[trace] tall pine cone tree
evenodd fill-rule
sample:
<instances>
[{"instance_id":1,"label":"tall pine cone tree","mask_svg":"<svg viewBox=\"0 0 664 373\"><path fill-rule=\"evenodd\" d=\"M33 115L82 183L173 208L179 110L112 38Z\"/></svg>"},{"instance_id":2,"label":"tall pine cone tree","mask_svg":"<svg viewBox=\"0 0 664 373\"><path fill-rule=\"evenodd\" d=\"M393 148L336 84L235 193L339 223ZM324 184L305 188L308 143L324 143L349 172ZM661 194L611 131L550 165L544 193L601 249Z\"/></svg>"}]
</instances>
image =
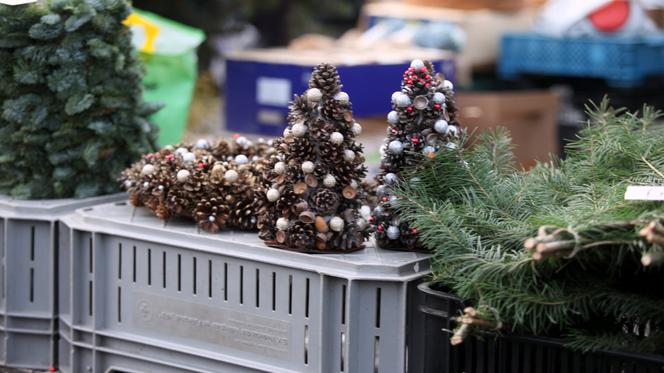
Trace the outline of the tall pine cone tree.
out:
<instances>
[{"instance_id":1,"label":"tall pine cone tree","mask_svg":"<svg viewBox=\"0 0 664 373\"><path fill-rule=\"evenodd\" d=\"M377 178L378 186L376 190L378 206L374 210L370 219L373 227L377 245L381 248L403 250L424 250L417 238L418 233L416 228L401 220L393 205L398 202L389 187L399 181L404 170L416 168L418 163L422 161L422 155L431 158L439 151L443 151L447 148L455 149L457 145L456 140L460 133L452 83L436 75L433 65L429 61L414 60L404 74L400 90L392 94L392 109L387 118L389 125L386 138L382 149L381 171ZM409 182L418 182L416 178Z\"/></svg>"},{"instance_id":2,"label":"tall pine cone tree","mask_svg":"<svg viewBox=\"0 0 664 373\"><path fill-rule=\"evenodd\" d=\"M307 252L346 252L361 249L368 234L368 223L360 215L362 191L360 183L366 172L361 147L355 143L355 136L361 132L361 126L354 122L348 95L342 91L339 76L334 65L320 64L315 68L310 81L309 88L304 95L295 96L290 108L289 123L282 138L275 141L276 154L264 172L264 187L258 220L260 236L269 246Z\"/></svg>"},{"instance_id":3,"label":"tall pine cone tree","mask_svg":"<svg viewBox=\"0 0 664 373\"><path fill-rule=\"evenodd\" d=\"M156 147L157 128L146 119L159 107L142 101L142 70L132 45L129 29L121 23L131 11L128 2L123 0L59 0L16 6L0 5L0 101L0 192L24 199L87 197L117 191L115 180L125 167Z\"/></svg>"}]
</instances>

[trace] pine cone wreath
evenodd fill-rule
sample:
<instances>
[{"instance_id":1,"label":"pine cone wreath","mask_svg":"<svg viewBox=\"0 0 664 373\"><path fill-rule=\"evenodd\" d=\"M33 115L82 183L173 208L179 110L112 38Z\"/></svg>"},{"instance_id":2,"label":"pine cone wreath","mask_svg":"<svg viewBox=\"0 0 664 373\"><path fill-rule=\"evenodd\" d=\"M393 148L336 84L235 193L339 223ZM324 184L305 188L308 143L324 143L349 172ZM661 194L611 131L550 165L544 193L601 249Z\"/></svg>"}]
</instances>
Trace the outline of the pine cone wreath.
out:
<instances>
[{"instance_id":1,"label":"pine cone wreath","mask_svg":"<svg viewBox=\"0 0 664 373\"><path fill-rule=\"evenodd\" d=\"M342 87L339 75L336 68L332 65L325 63L320 63L314 70L309 83L310 88L317 88L325 95L330 96L334 96L340 91Z\"/></svg>"},{"instance_id":2,"label":"pine cone wreath","mask_svg":"<svg viewBox=\"0 0 664 373\"><path fill-rule=\"evenodd\" d=\"M211 198L204 198L199 201L193 212L193 216L199 227L208 232L215 233L224 228L228 219L229 213L227 204L219 197L213 197Z\"/></svg>"}]
</instances>

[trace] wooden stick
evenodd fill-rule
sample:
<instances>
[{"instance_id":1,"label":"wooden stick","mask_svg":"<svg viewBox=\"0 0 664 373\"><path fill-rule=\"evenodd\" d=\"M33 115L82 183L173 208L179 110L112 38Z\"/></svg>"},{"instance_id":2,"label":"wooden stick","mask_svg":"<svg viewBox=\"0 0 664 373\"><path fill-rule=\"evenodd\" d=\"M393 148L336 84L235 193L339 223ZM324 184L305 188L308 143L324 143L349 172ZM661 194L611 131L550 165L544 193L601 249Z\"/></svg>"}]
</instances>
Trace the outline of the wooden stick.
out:
<instances>
[{"instance_id":1,"label":"wooden stick","mask_svg":"<svg viewBox=\"0 0 664 373\"><path fill-rule=\"evenodd\" d=\"M469 334L470 332L470 325L466 324L462 324L459 328L456 329L453 336L452 336L450 340L450 344L454 346L458 345L464 342L464 341Z\"/></svg>"},{"instance_id":2,"label":"wooden stick","mask_svg":"<svg viewBox=\"0 0 664 373\"><path fill-rule=\"evenodd\" d=\"M537 245L536 250L539 253L552 253L567 250L573 249L576 243L574 240L567 240L563 241L557 241L546 243L541 243Z\"/></svg>"},{"instance_id":3,"label":"wooden stick","mask_svg":"<svg viewBox=\"0 0 664 373\"><path fill-rule=\"evenodd\" d=\"M664 261L664 252L654 252L652 253L646 254L642 256L641 260L642 266L647 267L655 265L661 265Z\"/></svg>"}]
</instances>

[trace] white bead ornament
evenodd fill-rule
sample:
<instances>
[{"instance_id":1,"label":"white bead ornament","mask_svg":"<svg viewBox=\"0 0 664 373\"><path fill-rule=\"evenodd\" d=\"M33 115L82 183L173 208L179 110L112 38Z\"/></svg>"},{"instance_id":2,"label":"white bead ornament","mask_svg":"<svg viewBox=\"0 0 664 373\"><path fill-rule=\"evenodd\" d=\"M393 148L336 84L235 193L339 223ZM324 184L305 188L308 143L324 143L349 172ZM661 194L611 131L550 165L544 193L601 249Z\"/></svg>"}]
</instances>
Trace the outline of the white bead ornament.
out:
<instances>
[{"instance_id":1,"label":"white bead ornament","mask_svg":"<svg viewBox=\"0 0 664 373\"><path fill-rule=\"evenodd\" d=\"M124 183L125 188L130 188L133 184L133 182L129 180L125 180Z\"/></svg>"},{"instance_id":2,"label":"white bead ornament","mask_svg":"<svg viewBox=\"0 0 664 373\"><path fill-rule=\"evenodd\" d=\"M306 161L302 163L301 168L303 172L308 174L314 172L315 166L313 162L309 161Z\"/></svg>"},{"instance_id":3,"label":"white bead ornament","mask_svg":"<svg viewBox=\"0 0 664 373\"><path fill-rule=\"evenodd\" d=\"M292 133L290 129L289 128L285 128L283 132L283 137L286 138L290 137Z\"/></svg>"},{"instance_id":4,"label":"white bead ornament","mask_svg":"<svg viewBox=\"0 0 664 373\"><path fill-rule=\"evenodd\" d=\"M458 136L458 131L459 133L458 127L454 126L449 126L447 129L447 134L454 137Z\"/></svg>"},{"instance_id":5,"label":"white bead ornament","mask_svg":"<svg viewBox=\"0 0 664 373\"><path fill-rule=\"evenodd\" d=\"M444 120L437 120L434 125L434 129L437 133L446 134L448 130L448 126L449 126L448 122Z\"/></svg>"},{"instance_id":6,"label":"white bead ornament","mask_svg":"<svg viewBox=\"0 0 664 373\"><path fill-rule=\"evenodd\" d=\"M396 125L399 121L399 116L397 112L396 111L392 111L388 113L387 120L389 124Z\"/></svg>"},{"instance_id":7,"label":"white bead ornament","mask_svg":"<svg viewBox=\"0 0 664 373\"><path fill-rule=\"evenodd\" d=\"M155 167L154 166L150 164L145 164L147 165L144 165L141 171L141 175L145 176L146 175L150 175L154 173L155 169Z\"/></svg>"},{"instance_id":8,"label":"white bead ornament","mask_svg":"<svg viewBox=\"0 0 664 373\"><path fill-rule=\"evenodd\" d=\"M243 165L248 163L249 161L246 155L240 154L235 157L235 162L239 165Z\"/></svg>"},{"instance_id":9,"label":"white bead ornament","mask_svg":"<svg viewBox=\"0 0 664 373\"><path fill-rule=\"evenodd\" d=\"M302 123L297 123L293 125L291 131L294 136L299 137L303 137L307 130L307 126Z\"/></svg>"},{"instance_id":10,"label":"white bead ornament","mask_svg":"<svg viewBox=\"0 0 664 373\"><path fill-rule=\"evenodd\" d=\"M391 102L394 103L395 103L397 98L404 93L400 91L397 91L393 93L391 97Z\"/></svg>"},{"instance_id":11,"label":"white bead ornament","mask_svg":"<svg viewBox=\"0 0 664 373\"><path fill-rule=\"evenodd\" d=\"M394 140L389 143L388 148L390 152L391 153L397 155L402 153L403 151L403 143L398 140Z\"/></svg>"},{"instance_id":12,"label":"white bead ornament","mask_svg":"<svg viewBox=\"0 0 664 373\"><path fill-rule=\"evenodd\" d=\"M344 138L342 134L338 132L333 132L330 136L330 140L333 144L337 145L341 144L344 140Z\"/></svg>"},{"instance_id":13,"label":"white bead ornament","mask_svg":"<svg viewBox=\"0 0 664 373\"><path fill-rule=\"evenodd\" d=\"M334 217L330 220L329 225L332 230L336 232L339 232L343 230L345 224L343 220L339 217Z\"/></svg>"},{"instance_id":14,"label":"white bead ornament","mask_svg":"<svg viewBox=\"0 0 664 373\"><path fill-rule=\"evenodd\" d=\"M349 99L349 95L345 92L338 92L334 97L334 99L339 101L343 103L349 103L350 97Z\"/></svg>"},{"instance_id":15,"label":"white bead ornament","mask_svg":"<svg viewBox=\"0 0 664 373\"><path fill-rule=\"evenodd\" d=\"M195 148L200 149L206 149L210 147L210 146L209 142L205 139L199 139L196 143Z\"/></svg>"},{"instance_id":16,"label":"white bead ornament","mask_svg":"<svg viewBox=\"0 0 664 373\"><path fill-rule=\"evenodd\" d=\"M363 218L359 218L358 220L357 218L356 224L359 229L364 230L368 225L367 220L366 220Z\"/></svg>"},{"instance_id":17,"label":"white bead ornament","mask_svg":"<svg viewBox=\"0 0 664 373\"><path fill-rule=\"evenodd\" d=\"M190 152L183 154L182 157L183 161L188 163L193 162L195 161L196 157L194 153Z\"/></svg>"},{"instance_id":18,"label":"white bead ornament","mask_svg":"<svg viewBox=\"0 0 664 373\"><path fill-rule=\"evenodd\" d=\"M350 162L354 161L355 157L356 156L354 151L350 150L345 150L344 153L344 159L346 162Z\"/></svg>"},{"instance_id":19,"label":"white bead ornament","mask_svg":"<svg viewBox=\"0 0 664 373\"><path fill-rule=\"evenodd\" d=\"M449 90L453 90L454 88L454 86L452 82L448 80L445 80L443 83L443 87Z\"/></svg>"},{"instance_id":20,"label":"white bead ornament","mask_svg":"<svg viewBox=\"0 0 664 373\"><path fill-rule=\"evenodd\" d=\"M229 182L234 182L238 180L239 178L239 174L234 170L227 170L224 175L224 179L228 181Z\"/></svg>"},{"instance_id":21,"label":"white bead ornament","mask_svg":"<svg viewBox=\"0 0 664 373\"><path fill-rule=\"evenodd\" d=\"M306 91L306 97L309 102L316 103L320 101L322 97L322 92L317 88L312 88Z\"/></svg>"},{"instance_id":22,"label":"white bead ornament","mask_svg":"<svg viewBox=\"0 0 664 373\"><path fill-rule=\"evenodd\" d=\"M175 154L178 155L183 156L181 155L185 154L189 152L189 150L183 147L178 147L180 148L176 149Z\"/></svg>"},{"instance_id":23,"label":"white bead ornament","mask_svg":"<svg viewBox=\"0 0 664 373\"><path fill-rule=\"evenodd\" d=\"M283 162L278 162L274 165L274 169L275 173L280 174L281 174L285 173L286 169L286 164Z\"/></svg>"},{"instance_id":24,"label":"white bead ornament","mask_svg":"<svg viewBox=\"0 0 664 373\"><path fill-rule=\"evenodd\" d=\"M247 147L248 146L250 142L249 141L246 137L242 136L241 136L237 138L236 141L237 144L243 147Z\"/></svg>"},{"instance_id":25,"label":"white bead ornament","mask_svg":"<svg viewBox=\"0 0 664 373\"><path fill-rule=\"evenodd\" d=\"M148 188L149 187L149 183L148 182L144 182L143 184L143 188Z\"/></svg>"},{"instance_id":26,"label":"white bead ornament","mask_svg":"<svg viewBox=\"0 0 664 373\"><path fill-rule=\"evenodd\" d=\"M176 178L178 182L185 182L190 176L190 172L187 170L181 170L176 174Z\"/></svg>"},{"instance_id":27,"label":"white bead ornament","mask_svg":"<svg viewBox=\"0 0 664 373\"><path fill-rule=\"evenodd\" d=\"M397 178L396 174L392 173L387 173L384 177L384 181L389 185L394 184L397 180Z\"/></svg>"},{"instance_id":28,"label":"white bead ornament","mask_svg":"<svg viewBox=\"0 0 664 373\"><path fill-rule=\"evenodd\" d=\"M400 231L398 227L394 226L390 226L387 230L387 235L389 239L394 240L398 239L400 235Z\"/></svg>"},{"instance_id":29,"label":"white bead ornament","mask_svg":"<svg viewBox=\"0 0 664 373\"><path fill-rule=\"evenodd\" d=\"M277 229L283 231L288 229L289 220L285 218L281 217L282 218L277 219L276 224Z\"/></svg>"},{"instance_id":30,"label":"white bead ornament","mask_svg":"<svg viewBox=\"0 0 664 373\"><path fill-rule=\"evenodd\" d=\"M440 92L435 92L432 98L432 100L436 103L444 103L446 98L444 94Z\"/></svg>"},{"instance_id":31,"label":"white bead ornament","mask_svg":"<svg viewBox=\"0 0 664 373\"><path fill-rule=\"evenodd\" d=\"M359 123L355 122L353 124L351 129L354 135L360 135L362 132L362 127Z\"/></svg>"},{"instance_id":32,"label":"white bead ornament","mask_svg":"<svg viewBox=\"0 0 664 373\"><path fill-rule=\"evenodd\" d=\"M361 217L365 219L368 219L371 215L371 208L367 205L362 205L359 212Z\"/></svg>"},{"instance_id":33,"label":"white bead ornament","mask_svg":"<svg viewBox=\"0 0 664 373\"><path fill-rule=\"evenodd\" d=\"M333 175L329 174L327 175L326 175L323 181L323 184L327 187L331 188L335 186L336 184L336 179Z\"/></svg>"},{"instance_id":34,"label":"white bead ornament","mask_svg":"<svg viewBox=\"0 0 664 373\"><path fill-rule=\"evenodd\" d=\"M276 189L272 188L267 191L266 196L269 202L274 202L278 200L280 196L280 192Z\"/></svg>"},{"instance_id":35,"label":"white bead ornament","mask_svg":"<svg viewBox=\"0 0 664 373\"><path fill-rule=\"evenodd\" d=\"M419 59L416 59L411 62L410 67L414 69L419 70L425 66L423 61Z\"/></svg>"},{"instance_id":36,"label":"white bead ornament","mask_svg":"<svg viewBox=\"0 0 664 373\"><path fill-rule=\"evenodd\" d=\"M396 106L401 108L409 106L411 104L411 100L410 99L407 95L403 94L403 95L398 96L396 100L395 101Z\"/></svg>"},{"instance_id":37,"label":"white bead ornament","mask_svg":"<svg viewBox=\"0 0 664 373\"><path fill-rule=\"evenodd\" d=\"M217 218L213 215L212 215L208 217L209 222L214 222L216 219Z\"/></svg>"}]
</instances>

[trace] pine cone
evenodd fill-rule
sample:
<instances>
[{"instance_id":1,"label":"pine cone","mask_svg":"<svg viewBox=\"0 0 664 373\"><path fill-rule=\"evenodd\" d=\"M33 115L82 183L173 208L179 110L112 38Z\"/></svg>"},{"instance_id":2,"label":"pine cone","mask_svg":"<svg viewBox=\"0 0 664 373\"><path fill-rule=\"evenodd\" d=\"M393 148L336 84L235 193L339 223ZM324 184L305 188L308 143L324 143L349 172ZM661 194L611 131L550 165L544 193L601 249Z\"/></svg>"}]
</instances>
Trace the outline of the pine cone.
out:
<instances>
[{"instance_id":1,"label":"pine cone","mask_svg":"<svg viewBox=\"0 0 664 373\"><path fill-rule=\"evenodd\" d=\"M340 91L342 87L339 75L336 68L332 65L325 63L321 63L313 71L309 84L310 88L319 88L324 95L329 96L333 96Z\"/></svg>"},{"instance_id":2,"label":"pine cone","mask_svg":"<svg viewBox=\"0 0 664 373\"><path fill-rule=\"evenodd\" d=\"M313 159L315 153L315 149L312 143L305 138L295 138L286 145L291 153L297 157L295 159L302 161L306 160Z\"/></svg>"},{"instance_id":3,"label":"pine cone","mask_svg":"<svg viewBox=\"0 0 664 373\"><path fill-rule=\"evenodd\" d=\"M160 219L165 221L170 219L171 215L170 211L167 207L165 201L162 200L154 211L156 216Z\"/></svg>"},{"instance_id":4,"label":"pine cone","mask_svg":"<svg viewBox=\"0 0 664 373\"><path fill-rule=\"evenodd\" d=\"M361 231L357 226L353 224L335 236L330 243L332 243L335 250L347 251L357 249L362 247L365 239L366 239L367 233Z\"/></svg>"},{"instance_id":5,"label":"pine cone","mask_svg":"<svg viewBox=\"0 0 664 373\"><path fill-rule=\"evenodd\" d=\"M303 121L307 118L308 107L309 103L304 95L295 95L292 102L289 106L290 111L287 117L288 123L295 123Z\"/></svg>"},{"instance_id":6,"label":"pine cone","mask_svg":"<svg viewBox=\"0 0 664 373\"><path fill-rule=\"evenodd\" d=\"M314 238L315 234L313 224L306 224L298 221L291 225L288 231L288 241L291 246L295 248L301 249L305 249L313 246Z\"/></svg>"},{"instance_id":7,"label":"pine cone","mask_svg":"<svg viewBox=\"0 0 664 373\"><path fill-rule=\"evenodd\" d=\"M333 99L329 99L324 103L321 113L322 111L323 116L331 120L342 122L351 123L353 118L352 113L352 105L349 103L344 103L338 100Z\"/></svg>"},{"instance_id":8,"label":"pine cone","mask_svg":"<svg viewBox=\"0 0 664 373\"><path fill-rule=\"evenodd\" d=\"M246 195L235 203L231 208L228 224L231 227L243 230L252 230L256 229L256 224L257 222L255 209L256 205L253 193Z\"/></svg>"},{"instance_id":9,"label":"pine cone","mask_svg":"<svg viewBox=\"0 0 664 373\"><path fill-rule=\"evenodd\" d=\"M282 215L286 216L290 214L296 214L297 210L296 205L301 202L301 198L290 188L283 191L279 199L276 204L277 211L281 211Z\"/></svg>"},{"instance_id":10,"label":"pine cone","mask_svg":"<svg viewBox=\"0 0 664 373\"><path fill-rule=\"evenodd\" d=\"M315 193L311 199L311 204L316 210L318 214L325 215L334 212L339 205L339 195L335 192L326 188L322 188L315 192Z\"/></svg>"},{"instance_id":11,"label":"pine cone","mask_svg":"<svg viewBox=\"0 0 664 373\"><path fill-rule=\"evenodd\" d=\"M221 198L214 198L204 198L199 202L194 210L194 218L200 228L206 231L214 233L225 227L228 216L228 207Z\"/></svg>"}]
</instances>

